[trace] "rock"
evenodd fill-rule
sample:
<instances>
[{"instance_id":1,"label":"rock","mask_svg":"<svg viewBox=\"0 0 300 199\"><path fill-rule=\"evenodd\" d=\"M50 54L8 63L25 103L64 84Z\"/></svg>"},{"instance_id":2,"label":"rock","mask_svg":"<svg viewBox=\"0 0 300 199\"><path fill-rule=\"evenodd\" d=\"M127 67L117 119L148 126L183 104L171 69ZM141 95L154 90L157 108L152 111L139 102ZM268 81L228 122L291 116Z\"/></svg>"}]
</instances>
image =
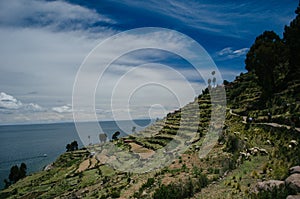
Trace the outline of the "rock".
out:
<instances>
[{"instance_id":1,"label":"rock","mask_svg":"<svg viewBox=\"0 0 300 199\"><path fill-rule=\"evenodd\" d=\"M296 146L298 145L298 142L295 140L291 140L290 143L293 147L293 145Z\"/></svg>"},{"instance_id":2,"label":"rock","mask_svg":"<svg viewBox=\"0 0 300 199\"><path fill-rule=\"evenodd\" d=\"M253 189L252 192L257 193L261 191L271 191L275 188L280 189L284 189L285 187L285 183L284 181L276 180L267 180L269 181L258 182Z\"/></svg>"},{"instance_id":3,"label":"rock","mask_svg":"<svg viewBox=\"0 0 300 199\"><path fill-rule=\"evenodd\" d=\"M291 167L289 170L289 173L292 174L296 173L300 173L300 166L293 166L295 167Z\"/></svg>"},{"instance_id":4,"label":"rock","mask_svg":"<svg viewBox=\"0 0 300 199\"><path fill-rule=\"evenodd\" d=\"M141 196L145 196L148 195L146 191L145 190L143 191Z\"/></svg>"},{"instance_id":5,"label":"rock","mask_svg":"<svg viewBox=\"0 0 300 199\"><path fill-rule=\"evenodd\" d=\"M228 175L229 171L230 170L226 170L223 175L222 177L226 177Z\"/></svg>"},{"instance_id":6,"label":"rock","mask_svg":"<svg viewBox=\"0 0 300 199\"><path fill-rule=\"evenodd\" d=\"M48 165L42 170L46 171L50 170L54 168L53 163L52 163Z\"/></svg>"},{"instance_id":7,"label":"rock","mask_svg":"<svg viewBox=\"0 0 300 199\"><path fill-rule=\"evenodd\" d=\"M240 135L240 132L234 132L235 135Z\"/></svg>"},{"instance_id":8,"label":"rock","mask_svg":"<svg viewBox=\"0 0 300 199\"><path fill-rule=\"evenodd\" d=\"M244 152L240 152L240 154L242 157L246 157L246 153Z\"/></svg>"},{"instance_id":9,"label":"rock","mask_svg":"<svg viewBox=\"0 0 300 199\"><path fill-rule=\"evenodd\" d=\"M256 156L258 152L258 149L254 148L252 152L253 155Z\"/></svg>"},{"instance_id":10,"label":"rock","mask_svg":"<svg viewBox=\"0 0 300 199\"><path fill-rule=\"evenodd\" d=\"M249 160L251 156L251 154L249 153L246 154L246 159Z\"/></svg>"},{"instance_id":11,"label":"rock","mask_svg":"<svg viewBox=\"0 0 300 199\"><path fill-rule=\"evenodd\" d=\"M90 191L86 188L82 190L81 191L80 193L82 194L85 194L89 192Z\"/></svg>"},{"instance_id":12,"label":"rock","mask_svg":"<svg viewBox=\"0 0 300 199\"><path fill-rule=\"evenodd\" d=\"M285 182L286 186L293 190L297 193L300 193L300 174L296 173L293 174L286 179Z\"/></svg>"},{"instance_id":13,"label":"rock","mask_svg":"<svg viewBox=\"0 0 300 199\"><path fill-rule=\"evenodd\" d=\"M266 143L270 145L272 145L272 142L269 140L267 140Z\"/></svg>"},{"instance_id":14,"label":"rock","mask_svg":"<svg viewBox=\"0 0 300 199\"><path fill-rule=\"evenodd\" d=\"M287 198L285 199L300 199L300 195L291 195L287 196Z\"/></svg>"},{"instance_id":15,"label":"rock","mask_svg":"<svg viewBox=\"0 0 300 199\"><path fill-rule=\"evenodd\" d=\"M263 156L264 155L268 155L268 153L266 149L259 149L260 154Z\"/></svg>"}]
</instances>

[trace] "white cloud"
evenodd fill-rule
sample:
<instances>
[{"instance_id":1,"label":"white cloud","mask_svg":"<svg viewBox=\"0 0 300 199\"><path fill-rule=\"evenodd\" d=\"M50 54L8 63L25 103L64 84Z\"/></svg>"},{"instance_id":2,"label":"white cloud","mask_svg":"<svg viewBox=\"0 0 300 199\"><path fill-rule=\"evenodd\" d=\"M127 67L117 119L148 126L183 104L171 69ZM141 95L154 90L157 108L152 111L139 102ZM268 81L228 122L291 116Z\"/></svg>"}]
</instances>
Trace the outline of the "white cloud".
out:
<instances>
[{"instance_id":1,"label":"white cloud","mask_svg":"<svg viewBox=\"0 0 300 199\"><path fill-rule=\"evenodd\" d=\"M34 103L28 103L30 104L25 104L24 107L25 110L30 111L42 111L45 109L43 108L39 105Z\"/></svg>"},{"instance_id":2,"label":"white cloud","mask_svg":"<svg viewBox=\"0 0 300 199\"><path fill-rule=\"evenodd\" d=\"M5 93L6 92L0 92L0 124L4 124L27 123L53 122L62 121L72 121L72 113L71 115L72 110L70 104L64 106L58 107L54 107L53 109L49 109L41 106L35 103L25 103L21 101L13 96Z\"/></svg>"},{"instance_id":3,"label":"white cloud","mask_svg":"<svg viewBox=\"0 0 300 199\"><path fill-rule=\"evenodd\" d=\"M1 109L7 112L9 111L11 112L18 111L42 111L43 109L42 107L37 104L33 103L27 103L29 104L24 103L12 96L3 92L1 92L0 95L0 111Z\"/></svg>"},{"instance_id":4,"label":"white cloud","mask_svg":"<svg viewBox=\"0 0 300 199\"><path fill-rule=\"evenodd\" d=\"M231 59L239 57L246 55L249 50L249 48L243 48L235 50L234 51L232 47L227 47L221 50L222 51L217 52L217 54L219 57L220 58L227 59Z\"/></svg>"},{"instance_id":5,"label":"white cloud","mask_svg":"<svg viewBox=\"0 0 300 199\"><path fill-rule=\"evenodd\" d=\"M71 4L67 2L63 1L59 1L17 0L10 0L9 2L5 1L0 1L0 24L7 26L41 26L50 28L54 30L66 29L67 30L81 29L92 25L97 22L114 23L114 21L98 13L94 10L89 9L78 5Z\"/></svg>"},{"instance_id":6,"label":"white cloud","mask_svg":"<svg viewBox=\"0 0 300 199\"><path fill-rule=\"evenodd\" d=\"M52 32L44 29L26 28L18 28L14 29L4 28L0 30L0 43L2 44L0 47L0 82L1 88L17 96L34 91L38 94L28 96L28 101L33 100L41 102L41 105L50 107L54 101L59 100L67 103L71 102L72 87L77 70L87 54L99 41L95 39L90 39L85 36L88 34L81 34L78 32ZM110 33L104 32L99 35L99 39L107 37Z\"/></svg>"},{"instance_id":7,"label":"white cloud","mask_svg":"<svg viewBox=\"0 0 300 199\"><path fill-rule=\"evenodd\" d=\"M2 88L28 102L36 101L42 106L45 111L41 114L33 113L29 110L38 110L39 108L29 103L26 105L27 113L13 112L10 116L4 115L0 115L0 121L11 122L11 121L20 122L29 121L33 122L46 121L71 121L72 117L70 105L61 105L71 103L72 89L76 73L81 63L89 52L99 41L90 37L85 37L86 33L81 35L77 32L51 32L46 29L24 28L12 29L7 28L0 30L0 40L3 45L0 46L0 72L0 84ZM106 111L97 114L99 119L112 119L112 114L110 104L110 92L117 81L123 74L135 67L153 61L148 59L148 54L144 52L126 56L114 63L106 73L103 84L104 90L100 90L96 97L101 100L96 106ZM136 85L141 79L152 77L154 81L164 81L183 89L182 84L173 76L163 69L157 70L148 68L133 74L124 85ZM161 35L157 34L155 38L147 37L135 37L129 36L124 39L123 45L128 47L135 43L140 43L155 42L158 44L164 43L172 49L184 49L183 44L179 42L179 38L175 38L170 35ZM139 109L136 107L131 107L131 113L138 118L147 117L149 108ZM107 56L112 57L116 56L115 45L112 45L106 49L106 53L98 55L97 60L104 60ZM146 107L146 104L157 99L157 95L162 95L158 93L148 97L141 106ZM197 78L193 72L185 69L178 72L188 75L193 74L193 80ZM87 120L92 119L92 116L83 111L81 116ZM101 40L111 33L109 31L99 35ZM167 105L170 103L167 98L161 100L160 104ZM155 57L161 59L165 58L156 51ZM92 72L87 76L90 78L99 74ZM23 93L31 93L34 89L35 95L27 95ZM5 77L9 75L14 81L13 82ZM199 84L192 85L199 88ZM193 98L185 101L191 101Z\"/></svg>"},{"instance_id":8,"label":"white cloud","mask_svg":"<svg viewBox=\"0 0 300 199\"><path fill-rule=\"evenodd\" d=\"M116 32L109 28L101 27L94 27L93 23L116 23L107 17L100 14L95 10L90 9L64 1L12 0L10 1L0 1L0 80L1 90L6 90L14 95L23 97L28 101L32 100L37 101L44 107L51 107L60 105L62 103L71 103L72 87L77 70L84 58L95 45ZM33 90L38 94L34 95L21 96L28 92L29 93Z\"/></svg>"},{"instance_id":9,"label":"white cloud","mask_svg":"<svg viewBox=\"0 0 300 199\"><path fill-rule=\"evenodd\" d=\"M52 110L59 113L68 113L72 112L72 108L71 104L67 104L69 105L65 105L57 107L53 107Z\"/></svg>"},{"instance_id":10,"label":"white cloud","mask_svg":"<svg viewBox=\"0 0 300 199\"><path fill-rule=\"evenodd\" d=\"M87 54L99 43L116 32L103 27L101 32L93 33L83 28L84 24L88 25L97 21L112 22L92 10L60 1L38 1L34 0L24 1L13 0L6 4L0 2L0 10L5 8L6 13L0 21L0 63L0 81L1 89L7 91L19 99L6 94L0 104L3 109L10 110L9 114L0 112L0 122L13 122L62 121L68 121L72 120L71 98L73 85L77 70ZM184 99L181 105L193 100L194 96L187 92L182 79L170 74L170 71L163 68L143 68L131 73L119 86L118 104L114 110L120 113L120 117L127 119L125 114L130 110L131 114L136 118L163 115L166 111L170 111L179 106L174 96L160 88L149 88L136 94L135 106L127 107L127 98L126 88L132 86L139 85L141 80L147 79L175 88L177 93ZM98 119L112 119L111 102L111 93L121 76L135 67L152 61L147 53L141 53L126 55L111 66L100 83L103 89L98 90L95 96ZM96 59L100 61L98 67L105 67L101 65L109 57L116 57L119 48L128 48L132 45L143 44L168 45L170 49L179 49L184 51L188 43L182 43L180 38L170 34L158 33L154 37L146 34L133 36L128 34L119 45L113 44L105 48L105 53L97 55ZM177 71L195 81L200 77L193 71L181 68ZM198 82L192 81L191 85L195 90L199 94L204 85ZM87 120L93 119L92 115L82 109L82 117ZM26 26L26 19L35 19L35 26ZM163 59L164 55L154 51L150 56ZM9 6L17 12L21 12L19 16L7 12ZM101 75L89 70L88 79ZM55 30L64 24L70 28L59 31ZM153 104L161 105L161 109L151 108ZM25 95L31 91L35 91L35 95ZM41 18L34 18L40 11ZM68 26L69 21L76 21L69 26ZM204 71L206 75L212 71ZM37 102L37 104L28 102Z\"/></svg>"},{"instance_id":11,"label":"white cloud","mask_svg":"<svg viewBox=\"0 0 300 199\"><path fill-rule=\"evenodd\" d=\"M1 92L0 95L0 108L5 109L18 109L24 105L18 100L12 96L7 94L3 92Z\"/></svg>"}]
</instances>

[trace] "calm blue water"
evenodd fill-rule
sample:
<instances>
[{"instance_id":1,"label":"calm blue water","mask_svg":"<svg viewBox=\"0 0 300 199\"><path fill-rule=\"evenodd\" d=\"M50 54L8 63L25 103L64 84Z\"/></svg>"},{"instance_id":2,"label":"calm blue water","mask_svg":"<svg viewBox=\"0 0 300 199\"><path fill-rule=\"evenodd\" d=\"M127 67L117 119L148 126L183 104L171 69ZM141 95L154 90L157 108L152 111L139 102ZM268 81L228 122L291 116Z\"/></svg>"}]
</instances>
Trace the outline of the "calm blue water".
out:
<instances>
[{"instance_id":1,"label":"calm blue water","mask_svg":"<svg viewBox=\"0 0 300 199\"><path fill-rule=\"evenodd\" d=\"M54 124L41 124L19 125L14 125L0 126L0 188L3 188L4 184L3 180L8 177L12 165L20 165L23 161L27 166L27 173L29 174L43 169L47 165L54 161L61 154L66 151L66 145L75 140L79 143L79 148L83 146L75 127L74 123L58 123ZM121 131L121 136L132 132L132 121L118 121L118 124L113 121L100 122L102 130L108 135L109 139L113 133L117 131ZM151 123L151 120L134 120L137 132ZM89 138L89 142L94 143L99 142L98 137L99 132L94 132L94 135L90 133L83 136L81 132L81 138L85 139ZM88 132L98 131L94 129L88 129L89 127L88 123L85 123ZM46 158L43 154L47 154Z\"/></svg>"}]
</instances>

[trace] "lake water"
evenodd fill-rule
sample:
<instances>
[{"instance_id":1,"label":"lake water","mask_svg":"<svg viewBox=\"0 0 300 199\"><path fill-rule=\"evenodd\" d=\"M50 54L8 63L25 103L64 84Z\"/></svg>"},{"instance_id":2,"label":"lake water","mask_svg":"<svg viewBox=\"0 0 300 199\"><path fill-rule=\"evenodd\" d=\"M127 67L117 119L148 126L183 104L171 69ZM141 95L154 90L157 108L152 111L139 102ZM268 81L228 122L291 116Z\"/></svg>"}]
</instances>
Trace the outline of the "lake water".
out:
<instances>
[{"instance_id":1,"label":"lake water","mask_svg":"<svg viewBox=\"0 0 300 199\"><path fill-rule=\"evenodd\" d=\"M3 180L8 177L12 165L20 165L23 161L27 166L27 174L42 170L47 165L56 160L58 156L66 151L66 145L75 140L79 143L79 147L83 147L83 145L76 130L74 123L57 123L53 124L41 124L19 125L10 125L0 126L0 188L3 188L4 184ZM120 121L116 122L112 121L99 122L103 132L107 133L109 140L115 131L121 131L121 136L127 133L131 133L134 121L137 132L138 131L150 124L152 120L136 120L132 121ZM88 132L94 131L94 135L84 135L80 134L80 137L84 139L89 139L89 142L94 143L100 142L97 136L99 134L98 129L88 129L89 127L88 122L81 126L86 126ZM47 153L47 157L43 155Z\"/></svg>"}]
</instances>

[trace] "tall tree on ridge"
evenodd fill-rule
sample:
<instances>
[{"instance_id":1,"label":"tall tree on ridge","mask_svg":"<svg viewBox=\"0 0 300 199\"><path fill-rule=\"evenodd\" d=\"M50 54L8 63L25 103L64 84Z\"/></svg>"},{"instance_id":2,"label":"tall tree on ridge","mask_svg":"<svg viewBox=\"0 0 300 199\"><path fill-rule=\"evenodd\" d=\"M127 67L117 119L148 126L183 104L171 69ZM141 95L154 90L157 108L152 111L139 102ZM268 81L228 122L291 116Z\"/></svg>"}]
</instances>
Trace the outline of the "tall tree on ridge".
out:
<instances>
[{"instance_id":1,"label":"tall tree on ridge","mask_svg":"<svg viewBox=\"0 0 300 199\"><path fill-rule=\"evenodd\" d=\"M294 79L300 76L300 1L299 4L295 12L297 15L295 19L291 21L291 22L289 26L285 26L284 33L284 37L283 39L289 49L289 78Z\"/></svg>"},{"instance_id":2,"label":"tall tree on ridge","mask_svg":"<svg viewBox=\"0 0 300 199\"><path fill-rule=\"evenodd\" d=\"M280 65L280 63L284 62L284 57L281 55L285 52L285 48L283 43L279 36L273 31L265 31L264 33L256 38L255 42L250 49L246 56L245 64L247 70L255 73L258 78L258 83L262 86L263 90L263 99L265 100L270 97L271 97L274 92L275 88L275 83L276 75L274 72Z\"/></svg>"}]
</instances>

